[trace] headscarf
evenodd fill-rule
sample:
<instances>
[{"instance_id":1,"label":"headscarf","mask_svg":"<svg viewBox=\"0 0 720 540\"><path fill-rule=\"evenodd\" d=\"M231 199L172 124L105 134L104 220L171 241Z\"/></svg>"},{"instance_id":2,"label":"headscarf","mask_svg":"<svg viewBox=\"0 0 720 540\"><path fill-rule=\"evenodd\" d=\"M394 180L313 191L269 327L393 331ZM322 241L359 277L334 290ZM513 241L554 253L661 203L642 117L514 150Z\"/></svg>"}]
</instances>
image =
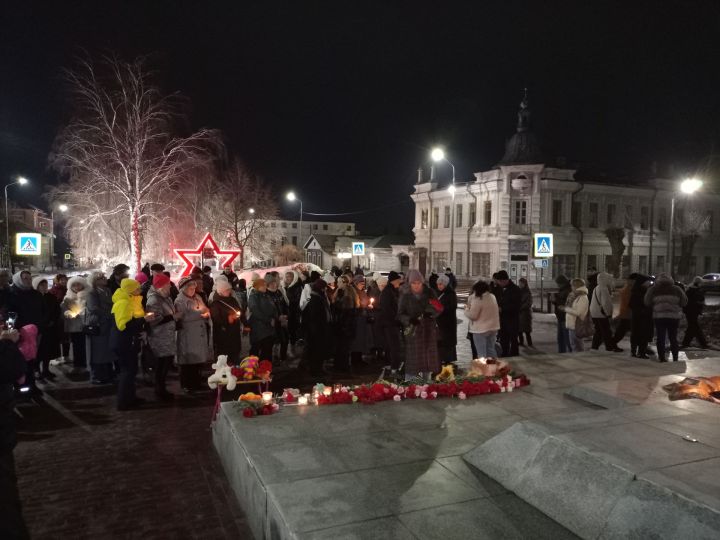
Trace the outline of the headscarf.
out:
<instances>
[{"instance_id":1,"label":"headscarf","mask_svg":"<svg viewBox=\"0 0 720 540\"><path fill-rule=\"evenodd\" d=\"M22 270L15 273L12 278L12 283L17 287L24 290L30 290L31 288L32 287L28 287L22 282L21 275L23 273L28 271L26 270Z\"/></svg>"},{"instance_id":2,"label":"headscarf","mask_svg":"<svg viewBox=\"0 0 720 540\"><path fill-rule=\"evenodd\" d=\"M112 297L113 305L112 310L118 330L124 331L128 322L135 318L139 318L144 317L145 313L142 304L142 296L130 294L140 288L140 283L133 279L126 278L121 281L120 287L115 292Z\"/></svg>"},{"instance_id":3,"label":"headscarf","mask_svg":"<svg viewBox=\"0 0 720 540\"><path fill-rule=\"evenodd\" d=\"M40 276L36 276L36 277L32 279L32 288L36 290L37 290L39 285L43 282L47 283L47 279L44 277Z\"/></svg>"},{"instance_id":4,"label":"headscarf","mask_svg":"<svg viewBox=\"0 0 720 540\"><path fill-rule=\"evenodd\" d=\"M439 276L437 280L437 284L441 284L447 287L449 285L450 281L450 280L448 276L449 275L443 274Z\"/></svg>"}]
</instances>

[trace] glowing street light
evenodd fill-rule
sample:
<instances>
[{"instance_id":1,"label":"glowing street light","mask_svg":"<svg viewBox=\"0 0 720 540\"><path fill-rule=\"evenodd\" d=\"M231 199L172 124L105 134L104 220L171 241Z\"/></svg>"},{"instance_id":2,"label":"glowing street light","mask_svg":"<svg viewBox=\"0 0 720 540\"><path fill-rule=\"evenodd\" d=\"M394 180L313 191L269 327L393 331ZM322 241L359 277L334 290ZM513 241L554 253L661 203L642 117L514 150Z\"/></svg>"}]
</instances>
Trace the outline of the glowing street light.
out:
<instances>
[{"instance_id":1,"label":"glowing street light","mask_svg":"<svg viewBox=\"0 0 720 540\"><path fill-rule=\"evenodd\" d=\"M687 194L691 194L700 189L703 185L703 181L696 178L687 178L680 184L680 188L682 192Z\"/></svg>"},{"instance_id":2,"label":"glowing street light","mask_svg":"<svg viewBox=\"0 0 720 540\"><path fill-rule=\"evenodd\" d=\"M68 211L68 207L66 204L62 204L58 206L58 208L59 210L64 213L64 212Z\"/></svg>"},{"instance_id":3,"label":"glowing street light","mask_svg":"<svg viewBox=\"0 0 720 540\"><path fill-rule=\"evenodd\" d=\"M675 205L676 194L674 193L671 200L671 205L670 220L668 238L667 251L666 255L669 265L670 273L674 278L674 239L673 237ZM680 191L686 195L690 195L702 188L703 184L702 180L695 178L687 178L680 183Z\"/></svg>"},{"instance_id":4,"label":"glowing street light","mask_svg":"<svg viewBox=\"0 0 720 540\"><path fill-rule=\"evenodd\" d=\"M439 148L434 148L431 153L431 158L436 162L443 161L445 158L445 154L443 149Z\"/></svg>"},{"instance_id":5,"label":"glowing street light","mask_svg":"<svg viewBox=\"0 0 720 540\"><path fill-rule=\"evenodd\" d=\"M248 212L252 215L255 214L255 209L253 208L249 208Z\"/></svg>"},{"instance_id":6,"label":"glowing street light","mask_svg":"<svg viewBox=\"0 0 720 540\"><path fill-rule=\"evenodd\" d=\"M454 200L456 188L455 185L455 168L453 163L448 160L443 149L439 147L437 147L432 150L430 155L432 160L436 162L444 161L450 165L452 169L452 184L448 187L448 191L452 196L451 209L450 238L450 245L449 262L451 269L454 265L454 240L455 218L455 205Z\"/></svg>"},{"instance_id":7,"label":"glowing street light","mask_svg":"<svg viewBox=\"0 0 720 540\"><path fill-rule=\"evenodd\" d=\"M5 185L4 189L5 201L5 212L6 234L6 246L8 258L9 266L14 273L14 268L12 264L12 260L11 251L9 240L9 221L8 198L8 187L15 185L25 185L29 183L29 181L26 177L18 176L15 181Z\"/></svg>"},{"instance_id":8,"label":"glowing street light","mask_svg":"<svg viewBox=\"0 0 720 540\"><path fill-rule=\"evenodd\" d=\"M294 191L291 191L286 194L286 199L291 202L298 201L300 205L300 233L301 245L304 245L303 230L303 205L302 201L295 195Z\"/></svg>"}]
</instances>

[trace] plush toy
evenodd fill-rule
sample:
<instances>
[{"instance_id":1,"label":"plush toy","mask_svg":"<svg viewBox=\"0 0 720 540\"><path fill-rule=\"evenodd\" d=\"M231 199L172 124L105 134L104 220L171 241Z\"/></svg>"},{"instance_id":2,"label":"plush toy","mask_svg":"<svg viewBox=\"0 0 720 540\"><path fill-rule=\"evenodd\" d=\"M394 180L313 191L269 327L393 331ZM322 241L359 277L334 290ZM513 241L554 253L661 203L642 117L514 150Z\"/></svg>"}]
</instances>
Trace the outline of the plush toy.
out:
<instances>
[{"instance_id":1,"label":"plush toy","mask_svg":"<svg viewBox=\"0 0 720 540\"><path fill-rule=\"evenodd\" d=\"M243 371L243 379L247 380L251 380L255 378L256 374L256 370L259 360L258 356L249 356L242 360L240 366Z\"/></svg>"},{"instance_id":2,"label":"plush toy","mask_svg":"<svg viewBox=\"0 0 720 540\"><path fill-rule=\"evenodd\" d=\"M443 366L442 370L436 377L436 382L451 382L455 380L454 370L453 365L450 364Z\"/></svg>"},{"instance_id":3,"label":"plush toy","mask_svg":"<svg viewBox=\"0 0 720 540\"><path fill-rule=\"evenodd\" d=\"M486 377L503 376L509 372L509 366L507 362L492 358L480 359L473 359L471 363L470 369L467 374L468 377Z\"/></svg>"},{"instance_id":4,"label":"plush toy","mask_svg":"<svg viewBox=\"0 0 720 540\"><path fill-rule=\"evenodd\" d=\"M225 384L228 390L232 391L236 387L237 379L232 373L231 367L227 365L227 355L219 355L216 362L211 367L216 371L208 379L208 384L211 389L217 388L218 384Z\"/></svg>"}]
</instances>

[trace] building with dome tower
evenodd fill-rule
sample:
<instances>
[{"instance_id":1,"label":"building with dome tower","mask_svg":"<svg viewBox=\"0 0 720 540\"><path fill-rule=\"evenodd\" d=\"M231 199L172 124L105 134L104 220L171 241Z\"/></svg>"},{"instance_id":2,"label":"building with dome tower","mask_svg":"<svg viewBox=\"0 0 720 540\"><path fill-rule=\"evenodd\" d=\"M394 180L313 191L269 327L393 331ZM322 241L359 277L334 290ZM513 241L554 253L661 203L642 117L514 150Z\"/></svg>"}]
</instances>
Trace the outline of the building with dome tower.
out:
<instances>
[{"instance_id":1,"label":"building with dome tower","mask_svg":"<svg viewBox=\"0 0 720 540\"><path fill-rule=\"evenodd\" d=\"M473 173L474 179L468 182L456 182L454 192L437 181L433 166L428 179L420 168L412 197L415 204L414 245L411 264L426 274L450 266L456 274L474 278L487 278L500 269L506 269L513 280L525 277L538 284L539 272L533 267L533 233L553 233L554 255L543 275L547 285L558 275L584 276L593 268L623 277L632 272L655 273L672 270L675 275L683 277L720 271L720 242L713 241L713 235L720 232L720 196L708 189L689 194L681 179L649 178L632 184L599 179L577 179L575 169L550 165L531 127L527 91L519 107L516 131L507 142L504 155L491 170ZM669 233L671 219L675 225L671 243ZM671 270L669 260L675 261Z\"/></svg>"}]
</instances>

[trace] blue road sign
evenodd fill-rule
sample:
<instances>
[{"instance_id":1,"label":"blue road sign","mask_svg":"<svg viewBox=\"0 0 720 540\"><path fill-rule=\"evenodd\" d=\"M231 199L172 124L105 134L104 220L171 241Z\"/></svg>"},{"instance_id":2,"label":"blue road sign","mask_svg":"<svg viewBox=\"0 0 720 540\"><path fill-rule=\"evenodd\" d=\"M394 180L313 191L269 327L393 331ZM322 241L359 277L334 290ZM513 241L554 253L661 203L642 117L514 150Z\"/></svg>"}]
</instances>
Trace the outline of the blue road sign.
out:
<instances>
[{"instance_id":1,"label":"blue road sign","mask_svg":"<svg viewBox=\"0 0 720 540\"><path fill-rule=\"evenodd\" d=\"M553 255L553 233L534 233L534 256L539 258L552 257Z\"/></svg>"}]
</instances>

